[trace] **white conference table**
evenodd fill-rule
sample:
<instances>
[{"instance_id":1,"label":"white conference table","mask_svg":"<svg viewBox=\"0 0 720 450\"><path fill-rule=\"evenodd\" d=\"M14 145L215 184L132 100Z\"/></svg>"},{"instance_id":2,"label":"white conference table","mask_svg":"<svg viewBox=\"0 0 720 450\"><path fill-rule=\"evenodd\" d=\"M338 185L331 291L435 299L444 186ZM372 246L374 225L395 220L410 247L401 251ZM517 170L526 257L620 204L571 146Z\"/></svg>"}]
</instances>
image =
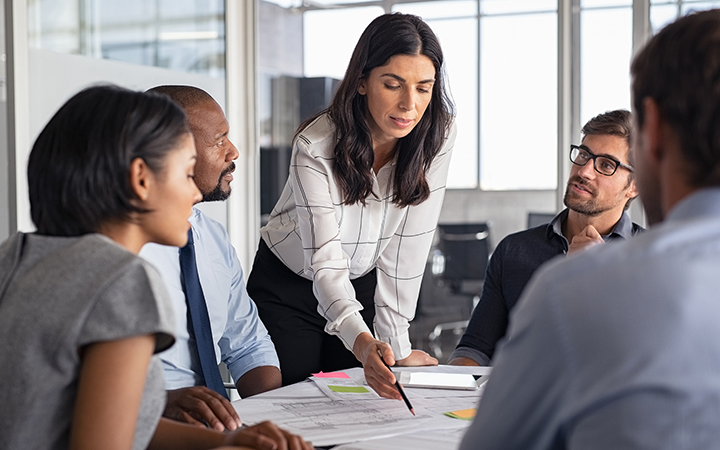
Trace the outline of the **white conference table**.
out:
<instances>
[{"instance_id":1,"label":"white conference table","mask_svg":"<svg viewBox=\"0 0 720 450\"><path fill-rule=\"evenodd\" d=\"M271 420L289 431L302 436L317 447L339 450L393 450L456 449L470 421L449 417L445 413L477 407L484 385L473 391L417 388L405 388L406 393L416 412L416 417L409 412L404 402L380 398L357 400L346 399L334 400L326 396L312 380L302 382L232 402L244 424L251 425L266 420ZM489 367L438 366L434 367L413 367L393 368L392 371L463 373L488 376L491 371ZM359 384L365 383L361 367L343 371Z\"/></svg>"}]
</instances>

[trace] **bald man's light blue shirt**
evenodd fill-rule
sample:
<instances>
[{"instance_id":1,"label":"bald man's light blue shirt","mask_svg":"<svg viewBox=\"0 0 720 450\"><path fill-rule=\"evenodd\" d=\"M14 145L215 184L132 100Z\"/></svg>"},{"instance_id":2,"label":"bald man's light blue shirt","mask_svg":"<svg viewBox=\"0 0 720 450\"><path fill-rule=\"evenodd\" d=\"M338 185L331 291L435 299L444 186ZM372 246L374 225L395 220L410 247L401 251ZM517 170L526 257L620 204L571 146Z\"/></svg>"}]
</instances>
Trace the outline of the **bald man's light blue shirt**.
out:
<instances>
[{"instance_id":1,"label":"bald man's light blue shirt","mask_svg":"<svg viewBox=\"0 0 720 450\"><path fill-rule=\"evenodd\" d=\"M279 361L273 344L265 326L258 317L256 306L247 294L242 268L226 231L222 225L195 208L190 221L194 235L198 273L208 309L217 361L226 363L235 382L250 369L262 366L279 366ZM139 255L152 263L160 272L169 291L175 312L177 327L177 339L175 345L160 354L163 364L166 388L175 389L203 384L200 367L195 348L195 343L188 330L187 305L181 283L178 248L151 244L146 244Z\"/></svg>"}]
</instances>

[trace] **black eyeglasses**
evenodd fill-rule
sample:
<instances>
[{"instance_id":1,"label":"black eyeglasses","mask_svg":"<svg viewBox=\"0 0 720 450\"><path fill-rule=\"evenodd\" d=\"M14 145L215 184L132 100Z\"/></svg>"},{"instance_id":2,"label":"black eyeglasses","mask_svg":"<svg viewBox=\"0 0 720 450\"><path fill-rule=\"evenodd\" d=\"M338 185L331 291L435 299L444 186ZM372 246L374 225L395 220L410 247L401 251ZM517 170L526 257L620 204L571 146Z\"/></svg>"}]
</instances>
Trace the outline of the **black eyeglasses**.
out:
<instances>
[{"instance_id":1,"label":"black eyeglasses","mask_svg":"<svg viewBox=\"0 0 720 450\"><path fill-rule=\"evenodd\" d=\"M570 158L571 162L579 166L584 166L591 160L593 160L594 169L599 173L606 176L613 176L618 167L622 167L634 173L634 168L628 165L622 163L608 156L602 156L593 154L585 145L571 145Z\"/></svg>"}]
</instances>

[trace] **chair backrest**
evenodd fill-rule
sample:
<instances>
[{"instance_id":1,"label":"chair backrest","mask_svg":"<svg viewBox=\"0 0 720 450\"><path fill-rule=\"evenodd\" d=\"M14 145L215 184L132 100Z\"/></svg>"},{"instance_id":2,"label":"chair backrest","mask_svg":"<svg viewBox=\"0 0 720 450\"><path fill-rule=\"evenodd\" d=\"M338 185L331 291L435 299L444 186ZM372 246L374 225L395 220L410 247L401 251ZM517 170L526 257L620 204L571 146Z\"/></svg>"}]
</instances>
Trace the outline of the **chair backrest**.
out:
<instances>
[{"instance_id":1,"label":"chair backrest","mask_svg":"<svg viewBox=\"0 0 720 450\"><path fill-rule=\"evenodd\" d=\"M445 267L442 277L452 283L458 283L464 280L484 280L489 254L489 246L488 242L489 232L489 227L487 223L467 223L465 224L442 224L438 226L439 232L439 240L438 247L445 259Z\"/></svg>"}]
</instances>

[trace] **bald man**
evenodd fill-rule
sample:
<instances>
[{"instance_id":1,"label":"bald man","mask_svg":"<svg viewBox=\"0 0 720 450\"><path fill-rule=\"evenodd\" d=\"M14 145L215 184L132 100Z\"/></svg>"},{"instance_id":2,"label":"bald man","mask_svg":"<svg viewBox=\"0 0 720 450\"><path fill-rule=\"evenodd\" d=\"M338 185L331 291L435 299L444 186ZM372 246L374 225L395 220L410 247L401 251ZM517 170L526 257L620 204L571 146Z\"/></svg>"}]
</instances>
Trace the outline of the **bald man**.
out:
<instances>
[{"instance_id":1,"label":"bald man","mask_svg":"<svg viewBox=\"0 0 720 450\"><path fill-rule=\"evenodd\" d=\"M257 315L257 308L247 294L242 268L224 227L195 208L190 219L198 277L204 299L211 332L214 369L221 360L228 366L241 398L282 386L277 352L265 327ZM202 366L194 329L196 318L189 318L193 310L186 301L178 248L149 244L139 254L158 268L170 292L176 312L176 344L162 354L168 400L164 415L169 418L221 430L234 430L240 426L240 420L226 396L221 379L216 383L206 380L208 368ZM193 135L198 157L195 169L194 179L203 196L202 202L227 200L230 193L238 150L228 138L229 125L219 104L206 91L190 86L158 86L149 91L171 97L185 112L189 127Z\"/></svg>"}]
</instances>

